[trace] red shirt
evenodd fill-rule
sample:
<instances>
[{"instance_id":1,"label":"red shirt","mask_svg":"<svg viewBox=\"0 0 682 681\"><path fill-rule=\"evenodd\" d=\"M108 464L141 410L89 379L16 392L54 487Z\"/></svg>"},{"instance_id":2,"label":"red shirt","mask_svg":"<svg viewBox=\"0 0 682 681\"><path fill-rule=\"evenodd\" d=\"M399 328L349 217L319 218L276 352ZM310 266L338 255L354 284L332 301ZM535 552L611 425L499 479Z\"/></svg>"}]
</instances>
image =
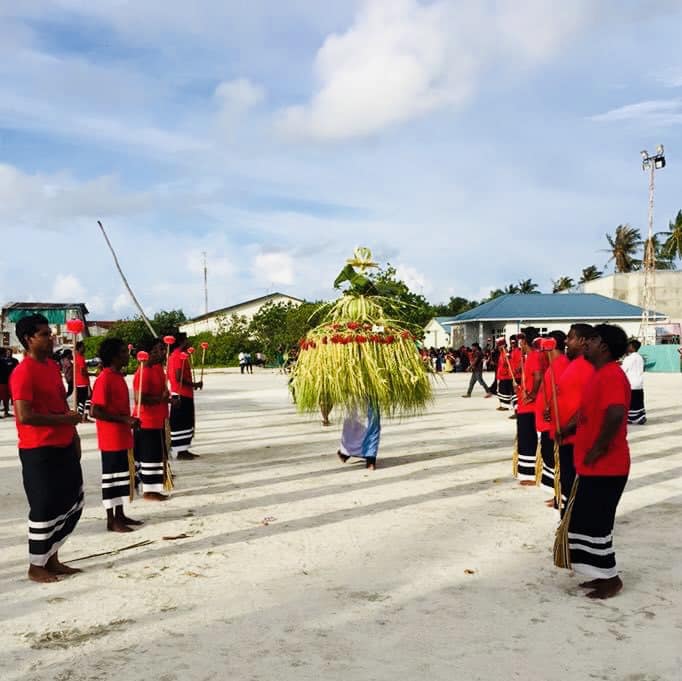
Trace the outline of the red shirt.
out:
<instances>
[{"instance_id":1,"label":"red shirt","mask_svg":"<svg viewBox=\"0 0 682 681\"><path fill-rule=\"evenodd\" d=\"M130 416L130 401L128 388L124 378L119 372L107 367L100 374L95 381L91 401L93 406L100 406L111 414L123 416ZM101 420L96 421L98 444L101 451L116 451L127 450L133 446L133 439L131 427L122 423Z\"/></svg>"},{"instance_id":2,"label":"red shirt","mask_svg":"<svg viewBox=\"0 0 682 681\"><path fill-rule=\"evenodd\" d=\"M142 393L154 397L160 398L167 386L165 373L162 364L156 364L151 366L145 366L142 376ZM168 403L163 403L151 405L146 405L142 403L140 407L140 414L135 413L140 419L142 429L160 429L164 427L165 421L168 417ZM137 401L140 388L140 375L141 371L139 367L133 378L134 393Z\"/></svg>"},{"instance_id":3,"label":"red shirt","mask_svg":"<svg viewBox=\"0 0 682 681\"><path fill-rule=\"evenodd\" d=\"M557 402L560 426L563 430L579 409L585 387L595 372L594 366L583 357L580 356L570 362L557 382ZM553 439L556 434L555 424L557 420L553 412L550 432ZM563 439L564 444L575 444L575 434Z\"/></svg>"},{"instance_id":4,"label":"red shirt","mask_svg":"<svg viewBox=\"0 0 682 681\"><path fill-rule=\"evenodd\" d=\"M192 377L189 357L184 361L179 357L183 351L178 348L171 353L168 363L168 377L170 385L171 394L175 394L186 397L192 398L194 393L192 386L182 384L176 380L176 371L179 370L183 372L182 377L185 382L192 383Z\"/></svg>"},{"instance_id":5,"label":"red shirt","mask_svg":"<svg viewBox=\"0 0 682 681\"><path fill-rule=\"evenodd\" d=\"M10 385L14 401L25 401L30 403L32 411L37 414L65 414L69 411L66 400L66 395L58 364L50 359L40 362L27 355L11 374ZM16 423L20 450L47 446L58 447L66 447L73 441L76 431L74 425L38 426L20 424L17 416Z\"/></svg>"},{"instance_id":6,"label":"red shirt","mask_svg":"<svg viewBox=\"0 0 682 681\"><path fill-rule=\"evenodd\" d=\"M521 380L521 368L523 356L521 351L518 347L514 347L510 353L510 363L514 374L514 378L519 381Z\"/></svg>"},{"instance_id":7,"label":"red shirt","mask_svg":"<svg viewBox=\"0 0 682 681\"><path fill-rule=\"evenodd\" d=\"M517 409L517 413L535 413L535 401L528 403L524 403L524 395L523 388L528 393L533 392L534 382L534 374L541 371L540 356L538 351L530 350L522 361L522 385L517 387L517 394L518 400Z\"/></svg>"},{"instance_id":8,"label":"red shirt","mask_svg":"<svg viewBox=\"0 0 682 681\"><path fill-rule=\"evenodd\" d=\"M553 430L551 421L546 421L544 417L544 413L547 406L552 407L553 401L552 380L556 388L558 379L569 365L570 361L564 353L552 360L550 373L548 357L546 360L547 368L543 376L543 380L536 401L536 428L538 432L550 432ZM551 418L554 418L553 414L549 414Z\"/></svg>"},{"instance_id":9,"label":"red shirt","mask_svg":"<svg viewBox=\"0 0 682 681\"><path fill-rule=\"evenodd\" d=\"M498 360L496 372L496 376L497 380L508 380L513 378L509 368L508 356L506 350L501 348Z\"/></svg>"},{"instance_id":10,"label":"red shirt","mask_svg":"<svg viewBox=\"0 0 682 681\"><path fill-rule=\"evenodd\" d=\"M595 372L585 387L580 407L574 450L574 462L577 474L581 476L623 476L629 474L630 464L630 457L627 439L627 415L630 402L631 389L626 375L617 362L611 362ZM607 408L616 405L624 407L623 417L615 436L609 444L605 454L590 466L584 465L584 458L596 441L601 429Z\"/></svg>"},{"instance_id":11,"label":"red shirt","mask_svg":"<svg viewBox=\"0 0 682 681\"><path fill-rule=\"evenodd\" d=\"M87 369L85 356L75 352L74 357L74 379L76 387L90 387L90 382L89 375L83 377L83 368L87 375Z\"/></svg>"}]
</instances>

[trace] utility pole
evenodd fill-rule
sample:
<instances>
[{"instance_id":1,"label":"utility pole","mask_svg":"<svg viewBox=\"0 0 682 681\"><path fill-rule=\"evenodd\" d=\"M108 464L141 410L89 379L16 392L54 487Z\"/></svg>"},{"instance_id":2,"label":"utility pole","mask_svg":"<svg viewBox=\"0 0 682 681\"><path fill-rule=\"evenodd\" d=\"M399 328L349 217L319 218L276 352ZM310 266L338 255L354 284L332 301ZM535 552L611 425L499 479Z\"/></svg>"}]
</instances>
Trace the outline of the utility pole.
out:
<instances>
[{"instance_id":1,"label":"utility pole","mask_svg":"<svg viewBox=\"0 0 682 681\"><path fill-rule=\"evenodd\" d=\"M206 315L208 312L208 290L207 267L207 255L205 251L202 252L203 264L204 292L204 311Z\"/></svg>"},{"instance_id":2,"label":"utility pole","mask_svg":"<svg viewBox=\"0 0 682 681\"><path fill-rule=\"evenodd\" d=\"M645 150L641 151L642 163L642 169L649 174L648 209L648 226L647 239L645 243L643 260L644 278L642 297L642 317L639 335L643 344L656 344L655 332L656 300L656 255L654 245L654 233L653 229L654 215L655 171L664 168L666 164L663 145L656 146L656 154L652 156Z\"/></svg>"}]
</instances>

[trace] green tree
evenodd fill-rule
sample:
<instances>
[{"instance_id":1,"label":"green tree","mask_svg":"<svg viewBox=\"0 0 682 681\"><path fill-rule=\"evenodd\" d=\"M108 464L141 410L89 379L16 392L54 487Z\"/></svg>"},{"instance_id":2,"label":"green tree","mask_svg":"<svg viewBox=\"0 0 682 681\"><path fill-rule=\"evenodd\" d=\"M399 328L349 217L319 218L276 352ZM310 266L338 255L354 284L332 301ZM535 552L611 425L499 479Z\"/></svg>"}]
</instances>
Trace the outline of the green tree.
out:
<instances>
[{"instance_id":1,"label":"green tree","mask_svg":"<svg viewBox=\"0 0 682 681\"><path fill-rule=\"evenodd\" d=\"M673 260L678 259L682 260L682 210L679 210L674 221L670 221L667 232L658 233L660 237L665 237L665 241L662 246L661 255Z\"/></svg>"},{"instance_id":2,"label":"green tree","mask_svg":"<svg viewBox=\"0 0 682 681\"><path fill-rule=\"evenodd\" d=\"M636 257L640 248L643 244L640 231L626 224L617 227L614 235L605 234L609 247L606 251L611 254L608 262L614 261L614 270L618 273L624 273L638 270L641 266L641 260Z\"/></svg>"},{"instance_id":3,"label":"green tree","mask_svg":"<svg viewBox=\"0 0 682 681\"><path fill-rule=\"evenodd\" d=\"M511 283L506 286L502 291L503 294L508 295L514 295L520 293L519 286L516 284Z\"/></svg>"},{"instance_id":4,"label":"green tree","mask_svg":"<svg viewBox=\"0 0 682 681\"><path fill-rule=\"evenodd\" d=\"M538 285L530 279L520 280L518 283L518 293L525 294L535 294L539 293Z\"/></svg>"},{"instance_id":5,"label":"green tree","mask_svg":"<svg viewBox=\"0 0 682 681\"><path fill-rule=\"evenodd\" d=\"M293 346L312 328L319 323L325 304L321 302L307 302L297 305L291 302L285 303L281 302L277 303L268 302L255 314L249 326L250 336L257 346L266 356L267 360L273 360L281 347L284 352Z\"/></svg>"},{"instance_id":6,"label":"green tree","mask_svg":"<svg viewBox=\"0 0 682 681\"><path fill-rule=\"evenodd\" d=\"M235 366L238 361L238 353L242 351L252 353L258 350L258 345L251 335L247 320L244 316L233 315L229 317L223 317L219 322L219 331L215 334L204 332L190 338L191 345L197 349L194 357L195 367L200 365L202 351L199 346L202 341L206 341L210 344L206 354L206 364L214 366Z\"/></svg>"},{"instance_id":7,"label":"green tree","mask_svg":"<svg viewBox=\"0 0 682 681\"><path fill-rule=\"evenodd\" d=\"M674 260L674 256L670 255L665 247L665 243L660 241L658 234L654 234L652 238L652 242L654 250L654 260L656 269L661 270L675 270L676 266ZM645 254L649 243L648 239L645 243Z\"/></svg>"},{"instance_id":8,"label":"green tree","mask_svg":"<svg viewBox=\"0 0 682 681\"><path fill-rule=\"evenodd\" d=\"M567 276L562 276L552 282L552 292L557 293L563 291L569 290L574 287L575 283L571 277Z\"/></svg>"},{"instance_id":9,"label":"green tree","mask_svg":"<svg viewBox=\"0 0 682 681\"><path fill-rule=\"evenodd\" d=\"M472 301L462 297L456 296L458 297L450 297L448 302L432 306L433 316L455 316L469 310L478 305L477 301Z\"/></svg>"},{"instance_id":10,"label":"green tree","mask_svg":"<svg viewBox=\"0 0 682 681\"><path fill-rule=\"evenodd\" d=\"M177 331L179 326L187 320L184 312L180 309L168 310L170 311L163 310L156 313L152 320L152 325L159 336L170 335L174 334Z\"/></svg>"},{"instance_id":11,"label":"green tree","mask_svg":"<svg viewBox=\"0 0 682 681\"><path fill-rule=\"evenodd\" d=\"M579 284L581 284L598 279L603 275L603 272L594 265L590 265L582 270L581 276L579 280Z\"/></svg>"},{"instance_id":12,"label":"green tree","mask_svg":"<svg viewBox=\"0 0 682 681\"><path fill-rule=\"evenodd\" d=\"M405 322L421 329L434 315L433 308L423 295L412 292L404 281L397 277L396 269L389 263L385 268L381 268L376 272L372 273L370 277L380 295L393 301L396 311ZM386 311L390 313L391 309Z\"/></svg>"}]
</instances>

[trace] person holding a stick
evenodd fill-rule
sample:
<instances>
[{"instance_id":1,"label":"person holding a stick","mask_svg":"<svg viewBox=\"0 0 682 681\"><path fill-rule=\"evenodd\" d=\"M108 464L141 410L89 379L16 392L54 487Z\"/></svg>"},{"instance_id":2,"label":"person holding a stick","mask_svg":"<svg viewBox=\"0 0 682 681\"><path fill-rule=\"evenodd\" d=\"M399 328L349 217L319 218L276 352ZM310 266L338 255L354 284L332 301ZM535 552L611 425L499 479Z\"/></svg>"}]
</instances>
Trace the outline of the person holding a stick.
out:
<instances>
[{"instance_id":1,"label":"person holding a stick","mask_svg":"<svg viewBox=\"0 0 682 681\"><path fill-rule=\"evenodd\" d=\"M172 456L180 460L191 460L199 456L189 450L194 435L195 425L194 390L203 388L203 381L194 382L187 353L189 342L185 333L179 332L176 336L175 346L168 359L168 376L172 398L170 412L171 450Z\"/></svg>"},{"instance_id":2,"label":"person holding a stick","mask_svg":"<svg viewBox=\"0 0 682 681\"><path fill-rule=\"evenodd\" d=\"M551 508L555 507L554 491L555 487L555 444L552 434L552 406L555 402L557 381L571 362L565 354L566 335L563 331L557 330L549 333L547 338L542 339L541 350L547 357L548 365L543 377L536 404L536 428L540 435L540 445L542 460L541 485L551 491L552 497L545 502L547 506Z\"/></svg>"},{"instance_id":3,"label":"person holding a stick","mask_svg":"<svg viewBox=\"0 0 682 681\"><path fill-rule=\"evenodd\" d=\"M169 393L163 364L165 356L165 347L162 339L153 339L142 344L143 351L147 353L148 360L142 359L133 380L136 407L135 414L140 418L140 427L135 433L135 462L138 467L143 499L150 501L164 501L169 498L165 493L164 481L168 454L166 447L165 422L168 416Z\"/></svg>"},{"instance_id":4,"label":"person holding a stick","mask_svg":"<svg viewBox=\"0 0 682 681\"><path fill-rule=\"evenodd\" d=\"M590 324L579 323L571 326L566 341L566 353L570 363L557 381L557 391L556 412L551 415L550 435L559 445L559 456L561 503L560 512L562 516L575 478L575 471L573 457L575 438L575 421L584 389L594 373L594 367L584 356L587 341L594 329Z\"/></svg>"},{"instance_id":5,"label":"person holding a stick","mask_svg":"<svg viewBox=\"0 0 682 681\"><path fill-rule=\"evenodd\" d=\"M92 396L92 415L96 420L98 443L101 453L102 475L102 499L107 515L107 530L115 532L131 532L131 526L142 525L141 521L133 520L124 514L124 502L130 495L130 474L128 458L128 452L133 446L132 429L137 428L139 424L139 419L131 415L129 390L121 371L129 362L129 352L125 343L118 338L107 338L100 344L99 353L103 369L94 384Z\"/></svg>"},{"instance_id":6,"label":"person holding a stick","mask_svg":"<svg viewBox=\"0 0 682 681\"><path fill-rule=\"evenodd\" d=\"M15 332L26 353L25 358L13 372L10 381L14 404L23 482L29 506L28 535L29 563L28 578L41 583L58 581L59 576L73 574L81 571L59 562L58 551L75 528L81 516L84 501L82 472L80 462L80 442L75 426L81 421L77 412L69 410L64 387L58 365L51 359L53 352L53 337L48 321L43 315L36 314L21 318L17 323Z\"/></svg>"},{"instance_id":7,"label":"person holding a stick","mask_svg":"<svg viewBox=\"0 0 682 681\"><path fill-rule=\"evenodd\" d=\"M75 343L74 362L74 380L76 392L77 409L81 417L82 422L89 422L88 417L91 405L91 398L90 375L87 367L85 355L85 345L82 340Z\"/></svg>"}]
</instances>

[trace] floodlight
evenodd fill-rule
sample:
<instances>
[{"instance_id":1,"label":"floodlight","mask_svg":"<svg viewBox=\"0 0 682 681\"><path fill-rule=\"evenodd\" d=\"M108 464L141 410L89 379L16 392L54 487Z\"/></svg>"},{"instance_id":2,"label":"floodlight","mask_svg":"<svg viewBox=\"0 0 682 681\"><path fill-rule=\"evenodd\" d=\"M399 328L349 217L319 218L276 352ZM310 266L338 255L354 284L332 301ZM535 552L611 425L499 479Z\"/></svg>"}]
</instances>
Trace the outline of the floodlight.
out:
<instances>
[{"instance_id":1,"label":"floodlight","mask_svg":"<svg viewBox=\"0 0 682 681\"><path fill-rule=\"evenodd\" d=\"M663 155L664 153L664 147L662 144L658 144L656 148L656 151L658 155Z\"/></svg>"},{"instance_id":2,"label":"floodlight","mask_svg":"<svg viewBox=\"0 0 682 681\"><path fill-rule=\"evenodd\" d=\"M661 155L662 156L657 156L654 163L654 167L657 169L661 169L665 167L666 164L665 157Z\"/></svg>"},{"instance_id":3,"label":"floodlight","mask_svg":"<svg viewBox=\"0 0 682 681\"><path fill-rule=\"evenodd\" d=\"M643 160L646 161L648 158L648 153L646 150L642 150L640 153Z\"/></svg>"}]
</instances>

